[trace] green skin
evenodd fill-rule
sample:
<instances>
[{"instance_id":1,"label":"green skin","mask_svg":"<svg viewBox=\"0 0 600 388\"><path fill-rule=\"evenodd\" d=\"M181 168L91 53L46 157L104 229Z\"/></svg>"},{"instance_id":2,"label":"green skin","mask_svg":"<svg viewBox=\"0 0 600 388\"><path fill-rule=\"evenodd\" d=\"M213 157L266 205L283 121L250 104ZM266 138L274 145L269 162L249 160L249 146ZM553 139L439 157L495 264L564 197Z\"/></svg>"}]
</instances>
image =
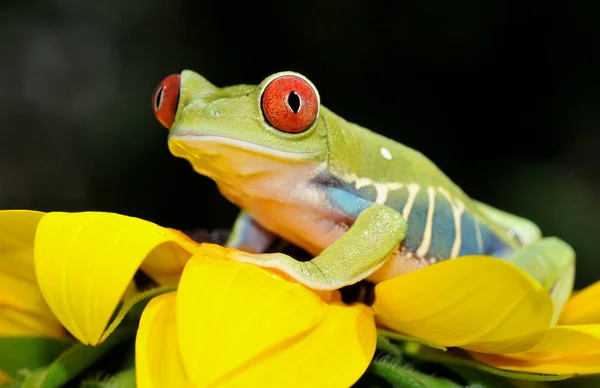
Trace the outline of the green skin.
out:
<instances>
[{"instance_id":1,"label":"green skin","mask_svg":"<svg viewBox=\"0 0 600 388\"><path fill-rule=\"evenodd\" d=\"M491 254L513 262L537 279L551 292L558 311L569 296L573 285L575 254L570 246L557 238L542 238L538 228L530 221L503 212L471 199L428 159L417 151L347 121L320 105L316 120L308 130L299 134L284 133L272 127L264 117L261 107L261 96L269 82L282 75L296 75L311 84L304 76L289 71L268 76L260 85L241 85L218 88L196 73L185 69L181 74L180 95L175 117L169 136L169 148L175 156L187 159L197 172L214 180L223 195L242 209L227 245L249 252L237 254L236 259L279 270L311 288L327 290L338 289L365 279L377 282L465 252L472 254ZM468 214L486 234L504 249L496 255L486 251L478 237L479 251L460 251L474 234L462 227L462 240L458 232L460 219ZM447 241L452 247L447 255L430 257L429 248L443 237L434 218L441 205L433 206L431 201L446 201L447 225L454 225ZM262 254L277 234L315 256L311 261L301 262L281 253ZM402 242L407 236L411 212L429 216L419 227L420 244L411 248ZM412 191L421 195L412 207L393 205ZM318 176L329 177L323 181Z\"/></svg>"}]
</instances>

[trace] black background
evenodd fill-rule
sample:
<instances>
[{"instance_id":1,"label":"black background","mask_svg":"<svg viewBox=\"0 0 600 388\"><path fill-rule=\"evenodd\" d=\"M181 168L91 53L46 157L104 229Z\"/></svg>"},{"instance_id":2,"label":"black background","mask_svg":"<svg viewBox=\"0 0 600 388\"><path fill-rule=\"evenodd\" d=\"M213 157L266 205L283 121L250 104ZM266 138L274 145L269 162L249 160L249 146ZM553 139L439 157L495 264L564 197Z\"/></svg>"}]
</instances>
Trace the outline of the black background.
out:
<instances>
[{"instance_id":1,"label":"black background","mask_svg":"<svg viewBox=\"0 0 600 388\"><path fill-rule=\"evenodd\" d=\"M175 228L229 227L237 209L220 196L210 179L196 175L185 161L170 156L166 144L167 131L153 118L150 101L154 88L167 75L188 67L202 74L218 86L259 82L274 71L293 70L307 75L319 89L324 105L346 118L424 152L473 197L536 221L547 235L557 235L571 243L578 252L577 286L585 286L600 277L598 177L600 136L600 61L597 55L600 33L598 4L565 2L559 7L546 2L436 1L399 1L389 4L363 0L311 0L284 2L167 1L4 0L0 10L0 207L71 211L100 210L136 216Z\"/></svg>"}]
</instances>

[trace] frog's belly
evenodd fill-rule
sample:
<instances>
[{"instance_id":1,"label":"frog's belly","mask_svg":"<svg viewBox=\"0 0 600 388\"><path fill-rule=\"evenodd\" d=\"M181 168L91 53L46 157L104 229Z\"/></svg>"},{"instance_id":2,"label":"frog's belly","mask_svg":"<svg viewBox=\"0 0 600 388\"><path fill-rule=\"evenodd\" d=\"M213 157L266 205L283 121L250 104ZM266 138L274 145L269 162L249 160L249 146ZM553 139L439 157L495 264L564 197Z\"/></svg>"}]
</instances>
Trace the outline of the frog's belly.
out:
<instances>
[{"instance_id":1,"label":"frog's belly","mask_svg":"<svg viewBox=\"0 0 600 388\"><path fill-rule=\"evenodd\" d=\"M245 210L253 216L255 220L268 230L315 256L343 235L348 228L347 224L340 220L325 215L310 208L300 207L296 204L292 205L267 201L257 201L246 205Z\"/></svg>"},{"instance_id":2,"label":"frog's belly","mask_svg":"<svg viewBox=\"0 0 600 388\"><path fill-rule=\"evenodd\" d=\"M269 182L262 185L254 184L253 188L263 187L258 192L241 195L238 186L233 191L226 186L220 186L220 190L231 202L235 203L247 212L262 226L276 235L316 256L344 234L353 220L342 214L326 206L327 202L323 193L311 187L301 185L297 185L290 190L278 191ZM384 265L368 278L377 282L432 264L430 260L425 258L417 258L414 254L403 249L399 249L392 253ZM270 197L260 196L267 188L269 193L278 193L279 195ZM304 193L300 198L296 193Z\"/></svg>"},{"instance_id":3,"label":"frog's belly","mask_svg":"<svg viewBox=\"0 0 600 388\"><path fill-rule=\"evenodd\" d=\"M327 206L326 194L306 181L309 174L300 169L303 174L298 173L294 174L288 173L275 179L269 176L257 178L239 185L218 185L219 189L224 196L244 210L266 229L315 256L343 235L352 220Z\"/></svg>"},{"instance_id":4,"label":"frog's belly","mask_svg":"<svg viewBox=\"0 0 600 388\"><path fill-rule=\"evenodd\" d=\"M297 206L275 206L263 203L252 208L257 211L255 219L262 225L277 235L298 246L315 256L345 233L349 227L344 222L325 217L322 213L316 212L309 209L303 209L299 211ZM417 257L412 253L400 248L392 253L384 265L370 276L368 280L377 283L412 271L434 263L431 259Z\"/></svg>"}]
</instances>

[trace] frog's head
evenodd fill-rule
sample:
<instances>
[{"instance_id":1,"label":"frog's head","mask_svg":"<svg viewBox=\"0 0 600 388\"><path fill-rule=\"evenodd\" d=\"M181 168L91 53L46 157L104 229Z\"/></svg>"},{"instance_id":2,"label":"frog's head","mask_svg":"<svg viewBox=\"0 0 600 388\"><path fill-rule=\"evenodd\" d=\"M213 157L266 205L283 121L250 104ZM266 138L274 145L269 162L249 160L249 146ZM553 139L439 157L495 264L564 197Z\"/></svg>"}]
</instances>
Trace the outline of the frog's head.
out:
<instances>
[{"instance_id":1,"label":"frog's head","mask_svg":"<svg viewBox=\"0 0 600 388\"><path fill-rule=\"evenodd\" d=\"M320 116L320 98L317 90L311 82L302 75L292 72L282 72L269 76L258 85L240 85L218 88L195 72L186 70L179 74L171 75L163 80L156 90L153 99L153 106L156 117L169 131L169 149L174 155L188 160L197 171L218 181L229 180L235 176L239 177L265 173L295 164L317 163L327 159L327 133L324 121Z\"/></svg>"}]
</instances>

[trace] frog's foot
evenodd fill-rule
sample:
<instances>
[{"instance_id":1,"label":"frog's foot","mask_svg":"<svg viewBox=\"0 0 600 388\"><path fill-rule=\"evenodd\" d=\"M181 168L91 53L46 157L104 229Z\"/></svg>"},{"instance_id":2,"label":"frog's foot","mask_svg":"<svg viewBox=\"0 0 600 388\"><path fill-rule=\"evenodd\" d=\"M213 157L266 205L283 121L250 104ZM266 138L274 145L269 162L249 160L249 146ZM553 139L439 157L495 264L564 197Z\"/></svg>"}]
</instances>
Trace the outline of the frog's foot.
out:
<instances>
[{"instance_id":1,"label":"frog's foot","mask_svg":"<svg viewBox=\"0 0 600 388\"><path fill-rule=\"evenodd\" d=\"M554 237L546 237L522 248L514 252L507 260L518 266L538 281L550 292L554 305L553 325L557 321L560 311L571 294L574 282L575 262L575 253L571 246L559 239Z\"/></svg>"},{"instance_id":2,"label":"frog's foot","mask_svg":"<svg viewBox=\"0 0 600 388\"><path fill-rule=\"evenodd\" d=\"M253 254L242 252L237 252L230 255L230 258L242 262L251 263L258 266L274 269L281 272L298 282L314 290L333 290L354 284L364 279L381 267L385 261L385 259L371 268L353 276L343 272L335 272L339 269L332 266L332 270L324 270L312 260L304 262L295 259L285 254L280 253Z\"/></svg>"},{"instance_id":3,"label":"frog's foot","mask_svg":"<svg viewBox=\"0 0 600 388\"><path fill-rule=\"evenodd\" d=\"M253 254L240 251L230 254L229 258L242 262L250 263L261 267L274 269L281 272L295 280L313 289L334 289L338 288L331 279L310 261L306 262L299 261L288 255L283 253L275 253Z\"/></svg>"},{"instance_id":4,"label":"frog's foot","mask_svg":"<svg viewBox=\"0 0 600 388\"><path fill-rule=\"evenodd\" d=\"M400 214L391 208L381 205L374 205L361 212L352 227L341 237L310 261L299 261L287 255L280 253L254 254L239 252L232 254L231 258L240 261L278 270L310 288L317 290L332 290L353 284L367 277L382 266L405 236L407 228L406 223Z\"/></svg>"}]
</instances>

